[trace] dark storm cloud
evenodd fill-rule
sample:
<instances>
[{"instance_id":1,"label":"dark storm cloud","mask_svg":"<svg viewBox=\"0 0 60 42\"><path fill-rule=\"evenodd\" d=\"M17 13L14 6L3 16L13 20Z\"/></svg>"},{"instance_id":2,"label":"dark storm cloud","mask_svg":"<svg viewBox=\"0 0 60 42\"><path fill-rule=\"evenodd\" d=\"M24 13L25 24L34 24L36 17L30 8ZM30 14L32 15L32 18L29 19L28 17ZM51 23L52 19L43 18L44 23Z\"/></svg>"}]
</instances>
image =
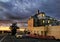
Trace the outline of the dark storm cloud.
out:
<instances>
[{"instance_id":1,"label":"dark storm cloud","mask_svg":"<svg viewBox=\"0 0 60 42\"><path fill-rule=\"evenodd\" d=\"M42 7L45 12L49 15L53 17L55 17L59 19L60 15L60 0L51 0L48 2L43 4L43 7ZM48 3L48 4L47 5L47 3Z\"/></svg>"},{"instance_id":2,"label":"dark storm cloud","mask_svg":"<svg viewBox=\"0 0 60 42\"><path fill-rule=\"evenodd\" d=\"M38 8L40 11L44 11L47 15L58 18L59 20L60 16L60 0L0 0L0 19L25 19L29 17L30 17L30 16L35 14Z\"/></svg>"}]
</instances>

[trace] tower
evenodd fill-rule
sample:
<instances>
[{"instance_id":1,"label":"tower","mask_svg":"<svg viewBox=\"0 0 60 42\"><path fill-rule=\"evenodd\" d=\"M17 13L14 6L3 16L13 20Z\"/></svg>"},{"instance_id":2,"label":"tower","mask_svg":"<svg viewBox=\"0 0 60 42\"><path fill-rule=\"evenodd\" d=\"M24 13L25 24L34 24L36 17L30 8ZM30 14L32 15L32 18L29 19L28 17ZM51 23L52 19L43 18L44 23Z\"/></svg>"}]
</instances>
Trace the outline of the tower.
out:
<instances>
[{"instance_id":1,"label":"tower","mask_svg":"<svg viewBox=\"0 0 60 42\"><path fill-rule=\"evenodd\" d=\"M39 14L39 10L37 10L37 14Z\"/></svg>"}]
</instances>

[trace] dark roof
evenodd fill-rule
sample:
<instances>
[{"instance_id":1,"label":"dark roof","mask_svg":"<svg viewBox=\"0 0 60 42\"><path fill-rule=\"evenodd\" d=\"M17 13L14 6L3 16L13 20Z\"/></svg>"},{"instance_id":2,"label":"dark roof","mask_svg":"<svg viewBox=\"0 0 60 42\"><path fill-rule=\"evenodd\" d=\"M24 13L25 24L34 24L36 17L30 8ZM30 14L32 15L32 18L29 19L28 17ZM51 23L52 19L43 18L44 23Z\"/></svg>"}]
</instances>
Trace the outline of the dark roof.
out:
<instances>
[{"instance_id":1,"label":"dark roof","mask_svg":"<svg viewBox=\"0 0 60 42\"><path fill-rule=\"evenodd\" d=\"M45 14L45 12L40 12L40 14Z\"/></svg>"}]
</instances>

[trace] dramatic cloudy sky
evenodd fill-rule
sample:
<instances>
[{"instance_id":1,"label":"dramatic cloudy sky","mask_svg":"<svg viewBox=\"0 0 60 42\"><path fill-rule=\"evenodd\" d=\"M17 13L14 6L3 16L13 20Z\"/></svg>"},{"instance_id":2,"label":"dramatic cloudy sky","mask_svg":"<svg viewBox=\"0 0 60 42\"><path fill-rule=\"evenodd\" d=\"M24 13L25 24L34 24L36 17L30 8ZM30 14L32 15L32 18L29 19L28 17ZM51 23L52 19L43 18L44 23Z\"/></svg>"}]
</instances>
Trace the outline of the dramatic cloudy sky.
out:
<instances>
[{"instance_id":1,"label":"dramatic cloudy sky","mask_svg":"<svg viewBox=\"0 0 60 42\"><path fill-rule=\"evenodd\" d=\"M60 0L0 0L0 20L8 20L15 19L20 20L29 18L30 16L35 14L38 9L41 11L43 11L48 15L54 17L58 19L60 19Z\"/></svg>"}]
</instances>

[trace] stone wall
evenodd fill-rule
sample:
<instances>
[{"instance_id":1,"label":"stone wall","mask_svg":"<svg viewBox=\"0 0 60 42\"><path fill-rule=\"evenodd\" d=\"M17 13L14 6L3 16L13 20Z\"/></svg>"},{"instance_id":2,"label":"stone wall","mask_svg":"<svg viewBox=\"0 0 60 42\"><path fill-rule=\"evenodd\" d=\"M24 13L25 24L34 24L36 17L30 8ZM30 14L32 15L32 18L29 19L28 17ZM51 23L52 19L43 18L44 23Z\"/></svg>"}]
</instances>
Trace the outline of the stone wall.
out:
<instances>
[{"instance_id":1,"label":"stone wall","mask_svg":"<svg viewBox=\"0 0 60 42\"><path fill-rule=\"evenodd\" d=\"M52 36L53 36L57 39L60 39L60 26L50 26L48 27L48 31L47 35Z\"/></svg>"},{"instance_id":2,"label":"stone wall","mask_svg":"<svg viewBox=\"0 0 60 42\"><path fill-rule=\"evenodd\" d=\"M47 36L53 36L57 39L60 39L60 26L48 26L46 27L42 26L40 27L29 27L29 31L31 32L31 34L37 33L36 34L42 35L46 35L44 33L44 31L47 31Z\"/></svg>"}]
</instances>

